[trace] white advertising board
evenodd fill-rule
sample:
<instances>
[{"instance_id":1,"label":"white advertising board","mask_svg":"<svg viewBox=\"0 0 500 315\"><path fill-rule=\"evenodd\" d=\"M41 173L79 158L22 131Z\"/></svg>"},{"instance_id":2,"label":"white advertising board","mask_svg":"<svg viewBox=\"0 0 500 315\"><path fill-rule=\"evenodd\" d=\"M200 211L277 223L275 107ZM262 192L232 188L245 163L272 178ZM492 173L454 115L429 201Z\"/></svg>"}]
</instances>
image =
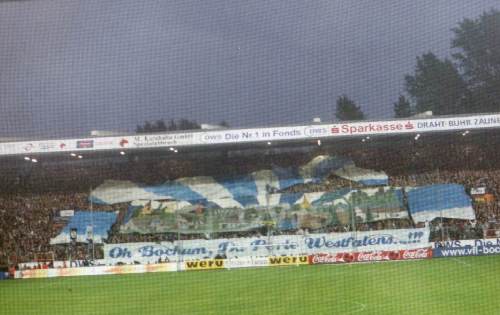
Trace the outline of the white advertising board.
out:
<instances>
[{"instance_id":1,"label":"white advertising board","mask_svg":"<svg viewBox=\"0 0 500 315\"><path fill-rule=\"evenodd\" d=\"M466 116L400 120L374 121L278 127L273 127L183 132L156 134L148 134L117 137L107 137L72 139L33 141L11 142L0 143L0 155L28 155L34 153L48 153L129 149L164 147L176 147L221 144L229 144L293 140L320 139L325 138L373 135L385 135L411 133L420 133L441 131L468 130L500 127L500 114Z\"/></svg>"}]
</instances>

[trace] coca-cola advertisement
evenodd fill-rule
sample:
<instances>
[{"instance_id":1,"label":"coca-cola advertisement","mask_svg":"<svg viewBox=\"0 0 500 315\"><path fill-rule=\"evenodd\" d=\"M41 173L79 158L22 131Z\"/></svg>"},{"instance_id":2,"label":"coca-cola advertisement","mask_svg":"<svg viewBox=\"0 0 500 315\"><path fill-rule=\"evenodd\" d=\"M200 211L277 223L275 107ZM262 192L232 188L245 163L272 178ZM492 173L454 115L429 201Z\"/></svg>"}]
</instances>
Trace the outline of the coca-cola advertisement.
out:
<instances>
[{"instance_id":1,"label":"coca-cola advertisement","mask_svg":"<svg viewBox=\"0 0 500 315\"><path fill-rule=\"evenodd\" d=\"M309 255L309 263L312 264L328 264L339 263L343 263L347 262L344 258L345 253L338 253L336 254L319 254Z\"/></svg>"},{"instance_id":2,"label":"coca-cola advertisement","mask_svg":"<svg viewBox=\"0 0 500 315\"><path fill-rule=\"evenodd\" d=\"M395 251L376 251L374 252L364 252L356 253L356 262L360 262L379 261L390 260L394 260L398 259L399 252Z\"/></svg>"},{"instance_id":3,"label":"coca-cola advertisement","mask_svg":"<svg viewBox=\"0 0 500 315\"><path fill-rule=\"evenodd\" d=\"M326 254L321 253L312 255L309 256L309 264L332 264L339 263L362 262L384 261L399 260L424 259L432 257L432 250L429 248L422 248L420 249L385 251L355 252L348 253Z\"/></svg>"},{"instance_id":4,"label":"coca-cola advertisement","mask_svg":"<svg viewBox=\"0 0 500 315\"><path fill-rule=\"evenodd\" d=\"M430 248L421 248L423 249L403 250L400 251L400 255L402 260L416 259L420 259L431 258L432 256L432 249Z\"/></svg>"}]
</instances>

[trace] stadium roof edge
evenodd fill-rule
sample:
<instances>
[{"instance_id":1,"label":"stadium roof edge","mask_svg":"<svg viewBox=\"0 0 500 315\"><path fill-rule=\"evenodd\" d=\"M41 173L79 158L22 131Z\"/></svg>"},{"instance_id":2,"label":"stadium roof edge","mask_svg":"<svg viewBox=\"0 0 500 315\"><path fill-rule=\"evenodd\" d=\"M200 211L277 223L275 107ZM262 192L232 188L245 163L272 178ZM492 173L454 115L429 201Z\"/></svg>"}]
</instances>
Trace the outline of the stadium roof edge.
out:
<instances>
[{"instance_id":1,"label":"stadium roof edge","mask_svg":"<svg viewBox=\"0 0 500 315\"><path fill-rule=\"evenodd\" d=\"M395 121L422 120L428 119L453 118L468 117L492 115L500 115L500 112L483 112L485 113L462 114L450 115L414 116L399 118L384 118L376 120L359 120L319 122L308 122L283 125L274 125L262 126L264 125L249 127L243 127L212 129L190 129L173 131L169 131L145 133L140 133L121 131L108 131L114 134L100 136L91 134L88 136L79 136L78 139L91 139L107 137L111 136L116 137L135 136L168 134L191 133L211 131L232 130L241 130L261 128L269 128L292 127L311 125L340 124L365 123L373 123ZM8 142L35 141L43 141L56 140L52 137L42 137L38 138L22 137L0 137L0 144ZM75 139L75 137L63 137L58 139L63 141L68 140Z\"/></svg>"},{"instance_id":2,"label":"stadium roof edge","mask_svg":"<svg viewBox=\"0 0 500 315\"><path fill-rule=\"evenodd\" d=\"M138 149L169 147L183 147L222 144L231 144L297 140L332 139L338 137L408 134L436 132L458 131L463 130L500 128L500 113L471 114L457 115L435 116L422 118L408 118L322 123L311 122L299 125L275 126L205 130L200 129L170 132L124 135L101 137L93 137L6 142L0 142L0 156L11 155L24 155L34 153L52 153L86 151Z\"/></svg>"}]
</instances>

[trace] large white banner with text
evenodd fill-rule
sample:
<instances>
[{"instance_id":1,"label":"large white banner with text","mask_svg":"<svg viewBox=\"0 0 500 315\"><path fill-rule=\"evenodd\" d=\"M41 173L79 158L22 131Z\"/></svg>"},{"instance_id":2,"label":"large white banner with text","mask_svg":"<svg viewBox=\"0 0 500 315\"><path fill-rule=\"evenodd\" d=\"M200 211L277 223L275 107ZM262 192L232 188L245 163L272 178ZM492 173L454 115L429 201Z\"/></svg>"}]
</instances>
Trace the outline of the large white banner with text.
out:
<instances>
[{"instance_id":1,"label":"large white banner with text","mask_svg":"<svg viewBox=\"0 0 500 315\"><path fill-rule=\"evenodd\" d=\"M194 240L154 243L138 243L104 244L104 258L107 263L116 263L120 262L129 263L135 262L146 263L156 263L159 259L171 261L202 259L212 259L218 257L236 258L247 257L256 257L306 255L318 253L334 253L354 251L376 251L410 249L429 247L429 228L407 229L341 233L301 235L286 235L267 237L203 240Z\"/></svg>"}]
</instances>

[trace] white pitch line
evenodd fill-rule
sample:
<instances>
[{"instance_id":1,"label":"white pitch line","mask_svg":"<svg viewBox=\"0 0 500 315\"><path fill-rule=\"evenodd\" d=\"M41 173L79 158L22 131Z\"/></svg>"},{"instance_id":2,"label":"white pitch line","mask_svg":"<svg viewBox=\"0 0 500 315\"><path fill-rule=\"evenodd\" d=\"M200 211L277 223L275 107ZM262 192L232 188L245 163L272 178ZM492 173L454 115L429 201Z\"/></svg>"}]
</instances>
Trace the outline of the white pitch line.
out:
<instances>
[{"instance_id":1,"label":"white pitch line","mask_svg":"<svg viewBox=\"0 0 500 315\"><path fill-rule=\"evenodd\" d=\"M454 260L456 262L469 267L472 267L472 265L461 260L457 258L452 258L452 260Z\"/></svg>"},{"instance_id":2,"label":"white pitch line","mask_svg":"<svg viewBox=\"0 0 500 315\"><path fill-rule=\"evenodd\" d=\"M353 314L361 312L363 312L366 308L367 307L366 304L361 303L353 301L355 302L352 302L359 306L359 308L347 313L343 313L346 314Z\"/></svg>"}]
</instances>

